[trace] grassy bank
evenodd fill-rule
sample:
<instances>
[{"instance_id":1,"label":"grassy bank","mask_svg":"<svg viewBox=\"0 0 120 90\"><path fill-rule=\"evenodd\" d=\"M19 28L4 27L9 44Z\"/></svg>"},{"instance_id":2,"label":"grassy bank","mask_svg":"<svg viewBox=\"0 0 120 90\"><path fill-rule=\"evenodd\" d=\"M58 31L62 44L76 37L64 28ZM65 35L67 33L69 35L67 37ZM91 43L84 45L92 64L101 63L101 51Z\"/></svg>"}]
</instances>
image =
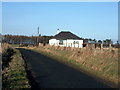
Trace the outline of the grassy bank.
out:
<instances>
[{"instance_id":1,"label":"grassy bank","mask_svg":"<svg viewBox=\"0 0 120 90\"><path fill-rule=\"evenodd\" d=\"M36 48L34 47L32 48L28 47L33 50L44 54L53 58L59 59L58 60L66 63L67 62L73 64L78 68L82 70L91 74L91 75L95 75L95 76L100 78L104 80L105 80L111 84L113 84L117 85L118 83L118 50L116 49L111 50L107 49L100 50L98 49L92 49L94 50L84 48L82 49L68 48L62 47L57 47L47 46L43 47Z\"/></svg>"},{"instance_id":2,"label":"grassy bank","mask_svg":"<svg viewBox=\"0 0 120 90\"><path fill-rule=\"evenodd\" d=\"M8 88L30 88L30 86L28 82L28 80L26 76L27 76L27 74L25 70L25 64L23 58L22 60L22 56L18 50L14 49L14 53L15 52L11 57L11 61L9 63L8 67L5 68L2 72L2 78L3 84L2 82L3 86L2 84L3 89Z\"/></svg>"}]
</instances>

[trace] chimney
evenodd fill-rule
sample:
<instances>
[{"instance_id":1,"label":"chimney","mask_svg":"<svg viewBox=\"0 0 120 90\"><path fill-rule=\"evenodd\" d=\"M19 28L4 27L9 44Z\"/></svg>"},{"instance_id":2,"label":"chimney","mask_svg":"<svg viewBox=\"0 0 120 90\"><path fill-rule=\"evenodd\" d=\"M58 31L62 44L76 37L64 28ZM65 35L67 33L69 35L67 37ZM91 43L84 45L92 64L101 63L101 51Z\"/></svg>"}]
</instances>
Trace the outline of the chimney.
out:
<instances>
[{"instance_id":1,"label":"chimney","mask_svg":"<svg viewBox=\"0 0 120 90\"><path fill-rule=\"evenodd\" d=\"M59 28L58 30L57 28L57 34L61 33L60 32Z\"/></svg>"}]
</instances>

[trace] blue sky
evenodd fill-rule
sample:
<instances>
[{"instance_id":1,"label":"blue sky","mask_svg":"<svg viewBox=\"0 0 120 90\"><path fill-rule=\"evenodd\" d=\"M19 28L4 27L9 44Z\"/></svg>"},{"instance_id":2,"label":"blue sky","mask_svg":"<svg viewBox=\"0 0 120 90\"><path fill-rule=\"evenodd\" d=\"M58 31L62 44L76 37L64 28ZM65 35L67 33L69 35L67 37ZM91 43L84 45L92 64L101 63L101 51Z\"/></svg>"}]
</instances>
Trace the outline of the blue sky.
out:
<instances>
[{"instance_id":1,"label":"blue sky","mask_svg":"<svg viewBox=\"0 0 120 90\"><path fill-rule=\"evenodd\" d=\"M4 34L23 35L29 35L29 36L33 35L37 35L37 30L38 26L39 26L41 34L44 35L55 35L58 29L66 31L70 31L79 36L85 38L94 38L98 40L99 39L103 40L104 39L109 39L109 38L115 41L118 39L118 3L116 2L70 2L24 2L3 2L2 5L2 17L3 15L2 22L2 33Z\"/></svg>"}]
</instances>

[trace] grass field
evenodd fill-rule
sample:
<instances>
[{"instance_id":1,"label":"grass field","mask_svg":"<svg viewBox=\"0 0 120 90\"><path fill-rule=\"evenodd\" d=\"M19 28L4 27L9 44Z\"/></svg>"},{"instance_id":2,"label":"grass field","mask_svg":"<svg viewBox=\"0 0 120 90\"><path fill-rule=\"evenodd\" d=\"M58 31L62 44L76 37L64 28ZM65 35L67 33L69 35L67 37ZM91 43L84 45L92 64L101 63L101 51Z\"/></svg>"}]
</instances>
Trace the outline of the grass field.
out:
<instances>
[{"instance_id":1,"label":"grass field","mask_svg":"<svg viewBox=\"0 0 120 90\"><path fill-rule=\"evenodd\" d=\"M118 56L119 58L118 53L118 49L111 49L113 50L105 49L102 50L98 49L88 49L84 48L80 49L70 48L60 47L46 46L44 47L42 46L38 48L34 47L28 47L28 49L31 49L35 51L40 52L53 58L57 58L58 60L62 60L63 62L66 61L70 63L75 65L80 68L80 69L85 71L102 79L105 80L110 83L111 82L113 84L117 85L118 83Z\"/></svg>"}]
</instances>

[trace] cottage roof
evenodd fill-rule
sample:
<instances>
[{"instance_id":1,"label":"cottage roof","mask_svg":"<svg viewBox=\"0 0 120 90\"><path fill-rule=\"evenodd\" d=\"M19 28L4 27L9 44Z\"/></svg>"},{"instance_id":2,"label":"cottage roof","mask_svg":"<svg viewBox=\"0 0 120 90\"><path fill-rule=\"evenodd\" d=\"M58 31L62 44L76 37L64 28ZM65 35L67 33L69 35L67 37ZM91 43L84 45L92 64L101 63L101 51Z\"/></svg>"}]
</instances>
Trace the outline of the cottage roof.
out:
<instances>
[{"instance_id":1,"label":"cottage roof","mask_svg":"<svg viewBox=\"0 0 120 90\"><path fill-rule=\"evenodd\" d=\"M54 36L53 38L60 40L62 39L63 40L70 39L74 39L81 40L81 38L72 33L68 31L66 32L67 31L63 31L59 33Z\"/></svg>"}]
</instances>

